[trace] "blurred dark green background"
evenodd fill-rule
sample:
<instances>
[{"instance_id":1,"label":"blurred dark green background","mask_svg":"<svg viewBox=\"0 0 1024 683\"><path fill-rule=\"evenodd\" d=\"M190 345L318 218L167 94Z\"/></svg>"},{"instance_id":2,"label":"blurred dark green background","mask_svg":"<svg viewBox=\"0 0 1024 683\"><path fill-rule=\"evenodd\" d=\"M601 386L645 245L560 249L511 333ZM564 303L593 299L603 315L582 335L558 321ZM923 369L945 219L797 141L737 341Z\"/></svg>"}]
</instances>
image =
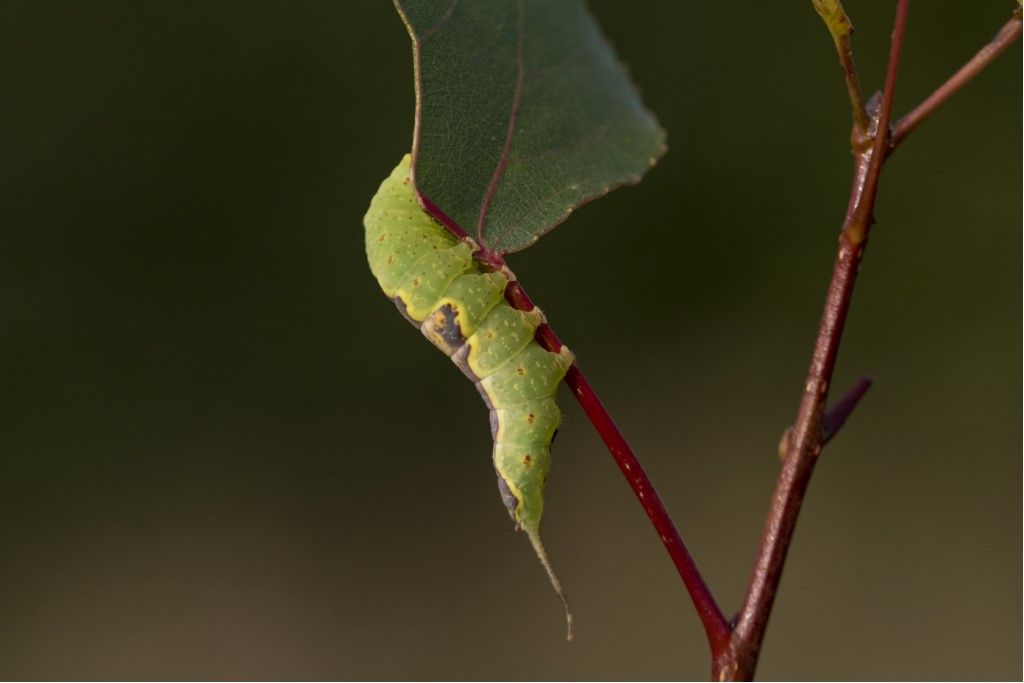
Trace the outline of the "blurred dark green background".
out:
<instances>
[{"instance_id":1,"label":"blurred dark green background","mask_svg":"<svg viewBox=\"0 0 1024 683\"><path fill-rule=\"evenodd\" d=\"M8 2L0 13L3 246L0 267L0 382L0 676L8 678L702 678L710 668L702 633L672 566L622 478L578 407L566 397L545 525L548 547L575 604L579 640L566 645L560 608L524 539L513 534L493 483L486 412L472 387L383 299L364 262L361 217L378 183L410 145L413 103L409 41L389 2ZM718 598L731 611L742 596L777 470L776 443L796 409L850 181L848 106L833 47L809 3L602 2L592 7L669 133L670 152L644 183L591 204L512 264L579 359L651 473ZM817 468L758 671L763 678L1017 678L1021 671L1021 47L1015 47L909 140L885 171L873 235L838 369L837 389L867 371L878 383ZM980 47L1009 16L1010 1L913 4L896 106L904 113ZM894 3L849 0L866 91L881 85Z\"/></svg>"}]
</instances>

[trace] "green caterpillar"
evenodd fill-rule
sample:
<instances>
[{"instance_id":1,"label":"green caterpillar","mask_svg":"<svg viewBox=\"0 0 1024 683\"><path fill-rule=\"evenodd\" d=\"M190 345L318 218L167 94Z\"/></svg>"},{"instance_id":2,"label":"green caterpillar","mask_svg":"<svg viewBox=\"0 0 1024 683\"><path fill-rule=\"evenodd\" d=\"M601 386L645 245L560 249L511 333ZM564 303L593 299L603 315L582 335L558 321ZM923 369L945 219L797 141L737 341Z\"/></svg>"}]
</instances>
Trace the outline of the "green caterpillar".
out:
<instances>
[{"instance_id":1,"label":"green caterpillar","mask_svg":"<svg viewBox=\"0 0 1024 683\"><path fill-rule=\"evenodd\" d=\"M555 398L557 387L575 359L564 345L557 354L544 350L534 339L535 330L545 320L539 309L520 311L509 305L503 295L512 275L508 270L485 272L473 257L478 248L470 238L459 239L433 220L419 205L410 176L410 158L407 154L377 191L364 218L369 267L386 295L394 300L401 313L473 381L488 406L493 440L493 461L501 497L515 523L528 537L565 607L569 640L572 636L572 617L568 602L540 539L539 526L543 508L543 489L550 467L550 445L561 418Z\"/></svg>"}]
</instances>

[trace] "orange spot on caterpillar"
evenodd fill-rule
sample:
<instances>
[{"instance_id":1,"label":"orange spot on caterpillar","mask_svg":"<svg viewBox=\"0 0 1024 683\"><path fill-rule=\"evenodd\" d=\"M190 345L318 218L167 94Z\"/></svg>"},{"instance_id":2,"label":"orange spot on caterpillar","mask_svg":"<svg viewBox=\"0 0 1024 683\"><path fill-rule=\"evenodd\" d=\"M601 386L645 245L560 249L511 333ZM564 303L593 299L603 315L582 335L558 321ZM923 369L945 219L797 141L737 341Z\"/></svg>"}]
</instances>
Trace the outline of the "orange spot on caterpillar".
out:
<instances>
[{"instance_id":1,"label":"orange spot on caterpillar","mask_svg":"<svg viewBox=\"0 0 1024 683\"><path fill-rule=\"evenodd\" d=\"M526 420L528 424L532 424L534 423L536 418L535 414L531 413L527 416Z\"/></svg>"},{"instance_id":2,"label":"orange spot on caterpillar","mask_svg":"<svg viewBox=\"0 0 1024 683\"><path fill-rule=\"evenodd\" d=\"M529 468L532 464L532 457L530 454L526 454L528 455L525 455L522 462L523 466Z\"/></svg>"},{"instance_id":3,"label":"orange spot on caterpillar","mask_svg":"<svg viewBox=\"0 0 1024 683\"><path fill-rule=\"evenodd\" d=\"M522 367L518 367L516 370L517 375L521 376L525 374L525 369Z\"/></svg>"}]
</instances>

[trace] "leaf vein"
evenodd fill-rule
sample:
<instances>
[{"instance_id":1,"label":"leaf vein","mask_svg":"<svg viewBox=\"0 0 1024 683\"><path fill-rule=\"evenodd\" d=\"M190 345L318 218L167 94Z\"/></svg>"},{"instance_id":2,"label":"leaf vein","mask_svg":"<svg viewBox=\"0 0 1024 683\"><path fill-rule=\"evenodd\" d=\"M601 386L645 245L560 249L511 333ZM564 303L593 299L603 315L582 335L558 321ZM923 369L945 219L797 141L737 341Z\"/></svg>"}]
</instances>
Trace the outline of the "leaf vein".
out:
<instances>
[{"instance_id":1,"label":"leaf vein","mask_svg":"<svg viewBox=\"0 0 1024 683\"><path fill-rule=\"evenodd\" d=\"M516 63L517 76L509 118L504 145L497 165L483 197L477 223L477 234L478 242L482 245L486 244L483 239L483 230L492 199L510 158L510 152L522 99L525 76L524 59L524 33L525 13L524 0L517 0L517 30Z\"/></svg>"}]
</instances>

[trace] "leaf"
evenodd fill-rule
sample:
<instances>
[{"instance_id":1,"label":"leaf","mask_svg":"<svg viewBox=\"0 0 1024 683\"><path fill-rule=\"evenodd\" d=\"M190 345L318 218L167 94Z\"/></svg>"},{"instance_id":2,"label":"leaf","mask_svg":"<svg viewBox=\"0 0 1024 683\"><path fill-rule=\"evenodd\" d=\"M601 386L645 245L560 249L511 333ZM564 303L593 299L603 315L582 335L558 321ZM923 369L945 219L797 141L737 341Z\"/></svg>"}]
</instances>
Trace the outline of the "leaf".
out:
<instances>
[{"instance_id":1,"label":"leaf","mask_svg":"<svg viewBox=\"0 0 1024 683\"><path fill-rule=\"evenodd\" d=\"M521 250L568 217L573 209L621 184L636 183L665 150L664 134L653 115L645 109L636 90L581 0L394 0L413 40L417 103L413 150L413 180L429 211L442 214L496 255Z\"/></svg>"}]
</instances>

